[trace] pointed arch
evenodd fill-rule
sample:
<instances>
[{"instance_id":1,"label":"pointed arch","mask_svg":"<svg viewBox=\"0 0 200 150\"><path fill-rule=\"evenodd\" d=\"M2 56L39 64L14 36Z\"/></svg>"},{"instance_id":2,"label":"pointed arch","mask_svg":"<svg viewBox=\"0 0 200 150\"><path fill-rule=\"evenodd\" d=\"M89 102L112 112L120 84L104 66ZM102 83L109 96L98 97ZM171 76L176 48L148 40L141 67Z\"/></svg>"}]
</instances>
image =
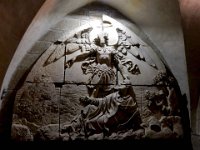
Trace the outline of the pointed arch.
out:
<instances>
[{"instance_id":1,"label":"pointed arch","mask_svg":"<svg viewBox=\"0 0 200 150\"><path fill-rule=\"evenodd\" d=\"M27 71L28 75L27 77L25 73L24 81L23 80L22 84L26 83L25 87L24 84L21 89L16 89L18 93L14 93L14 94L16 101L18 100L19 104L27 97L32 97L28 100L32 101L36 101L36 105L39 102L35 99L45 98L42 100L49 100L53 99L58 96L60 98L56 99L53 103L55 103L59 101L59 100L63 102L64 103L62 96L66 94L66 93L62 91L62 85L60 84L60 80L61 78L65 82L65 77L66 73L62 64L61 67L59 67L59 63L64 64L65 62L66 57L65 57L59 62L55 63L53 67L49 67L50 72L50 76L53 73L53 79L45 74L41 74L40 78L35 78L35 74L33 74L42 71L41 67L43 66L42 60L43 61L49 57L48 53L49 54L50 54L57 48L60 43L64 42L75 33L72 31L74 33L68 33L64 35L60 40L61 35L60 33L57 37L55 33L55 36L51 40L46 48L41 48L39 53L35 53L35 49L33 48L28 49L29 53L29 54L25 55L24 59L21 59L20 65L18 66L22 67L22 64L26 64L27 62L30 63L26 66L27 68L23 71ZM142 38L154 48L150 49L151 52L146 51L146 53L151 55L152 54L155 47L153 45L150 41L139 29L135 28L134 24L130 24L133 25L132 29L136 29L137 31L140 35L140 39L143 39ZM17 79L16 84L14 82L14 80L9 81L9 87L12 85L17 85L19 80L25 72L18 70L20 73L19 77L15 76L14 79ZM76 92L80 92L82 95L87 94L87 90L85 87L79 88L74 84L72 89L76 89ZM51 122L57 123L57 121L47 120L43 120L39 123L45 123L41 125L47 125L45 124ZM68 104L68 103L63 106L68 105L69 105L69 109L71 105L75 107L75 109L78 104L77 100L75 101L77 102ZM130 32L132 36L135 36L134 32L124 26L122 27L126 29L124 30ZM40 42L45 39L48 39L48 33L41 38L39 42ZM165 69L163 64L164 60L163 62L158 62L160 63L159 68ZM74 115L72 110L67 110L73 115L67 117L71 118ZM85 26L81 26L78 30L79 31L83 31L81 30L85 28ZM136 54L134 55L142 60L142 57ZM60 69L61 69L62 74L61 75L62 77L60 78L59 70ZM69 84L64 87L69 89L71 86L70 87ZM49 110L43 109L45 110L40 110L44 113ZM109 18L115 24L117 24L117 22ZM31 56L34 56L32 61L31 62L29 58L33 57ZM24 89L29 91L27 92L20 92L24 90ZM39 94L38 97L33 95L35 94ZM63 49L62 45L58 49ZM57 131L57 126L55 126L51 128L56 128ZM77 71L76 68L71 72L76 71ZM51 29L52 33L55 29ZM46 101L42 104L46 105ZM34 109L30 111L37 111ZM57 72L54 70L58 69L58 71ZM33 119L39 119L37 118L30 118ZM50 127L43 127L45 128L44 131L45 129ZM58 80L59 82L55 81L53 80ZM73 92L69 94L75 94ZM57 109L57 106L55 106L55 109ZM62 121L64 121L65 117L64 117ZM78 84L83 84L81 83L75 83ZM80 108L76 109L79 111ZM74 73L70 75L73 76ZM67 49L65 48L64 48L65 51ZM57 113L57 110L54 111ZM26 57L29 55L30 57ZM51 95L50 97L47 95ZM41 103L39 103L39 107L40 105ZM16 110L15 108L14 113ZM21 48L20 45L19 48ZM156 59L155 56L154 59ZM16 88L16 86L13 87ZM17 59L17 54L16 57ZM160 57L159 55L158 58Z\"/></svg>"}]
</instances>

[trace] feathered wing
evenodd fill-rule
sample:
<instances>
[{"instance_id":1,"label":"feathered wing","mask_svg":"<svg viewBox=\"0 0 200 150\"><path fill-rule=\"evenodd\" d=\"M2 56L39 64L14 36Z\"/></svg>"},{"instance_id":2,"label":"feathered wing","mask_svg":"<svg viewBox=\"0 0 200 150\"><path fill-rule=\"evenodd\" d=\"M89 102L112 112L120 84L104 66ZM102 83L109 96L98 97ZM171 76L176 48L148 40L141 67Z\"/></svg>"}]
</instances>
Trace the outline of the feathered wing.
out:
<instances>
[{"instance_id":1,"label":"feathered wing","mask_svg":"<svg viewBox=\"0 0 200 150\"><path fill-rule=\"evenodd\" d=\"M53 51L49 56L45 62L43 66L46 66L50 64L55 62L64 56L67 55L71 54L79 50L84 51L85 49L89 49L90 45L89 33L90 33L92 29L90 26L89 28L82 30L76 33L71 37L66 40L65 42L61 42L57 41L54 43L54 47L55 47Z\"/></svg>"},{"instance_id":2,"label":"feathered wing","mask_svg":"<svg viewBox=\"0 0 200 150\"><path fill-rule=\"evenodd\" d=\"M55 62L61 58L65 55L65 44L63 43L56 45L54 43L53 47L54 45L54 50L53 51L49 56L43 65L44 67L50 64Z\"/></svg>"},{"instance_id":3,"label":"feathered wing","mask_svg":"<svg viewBox=\"0 0 200 150\"><path fill-rule=\"evenodd\" d=\"M117 28L118 38L117 50L122 53L122 54L127 55L127 53L129 53L138 59L145 62L151 66L152 67L156 69L158 68L150 56L148 55L150 46L149 48L142 40L141 40L137 37L133 35L131 36L127 35L127 33L121 29Z\"/></svg>"}]
</instances>

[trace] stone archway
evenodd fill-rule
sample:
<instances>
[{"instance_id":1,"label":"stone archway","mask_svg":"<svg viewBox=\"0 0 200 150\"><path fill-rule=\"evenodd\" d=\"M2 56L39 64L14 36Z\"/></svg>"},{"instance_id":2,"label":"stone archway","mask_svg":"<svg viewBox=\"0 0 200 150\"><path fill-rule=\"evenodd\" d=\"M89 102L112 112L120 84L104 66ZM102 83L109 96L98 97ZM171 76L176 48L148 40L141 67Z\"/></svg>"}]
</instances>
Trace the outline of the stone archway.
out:
<instances>
[{"instance_id":1,"label":"stone archway","mask_svg":"<svg viewBox=\"0 0 200 150\"><path fill-rule=\"evenodd\" d=\"M181 120L181 107L179 103L181 99L180 91L176 80L164 62L156 52L156 48L146 37L136 25L128 21L124 16L120 16L116 11L108 7L107 13L112 15L113 18L122 19L124 24L102 14L102 9L105 14L105 8L100 7L97 11L93 11L94 14L88 14L80 17L78 13L85 14L91 7L86 7L67 16L64 21L57 24L55 28L63 25L66 20L66 31L61 30L62 36L58 38L54 35L53 37L48 34L41 38L44 40L50 38L54 41L36 62L26 77L21 87L16 94L14 107L12 135L13 139L26 140L33 140L33 137L38 140L67 140L69 136L67 133L61 133L61 131L67 124L71 122L76 115L81 114L81 110L85 108L79 103L79 99L84 96L103 99L109 95L115 93L115 88L125 80L130 79L131 88L134 92L133 98L135 103L128 102L126 105L133 109L132 106L137 107L140 119L136 119L139 126L136 131L131 128L128 122L128 132L125 132L128 136L124 134L111 135L107 138L114 139L123 139L129 137L142 139L145 138L155 138L159 139L168 138L180 138L184 136ZM102 39L106 40L108 37L108 42L102 46ZM89 138L103 138L96 135ZM126 23L132 27L130 29L126 27ZM93 95L93 90L99 91ZM18 132L24 130L22 135ZM132 118L129 115L127 121ZM126 115L121 117L126 119ZM131 127L135 124L131 122ZM86 54L87 57L83 59ZM123 125L126 121L121 123Z\"/></svg>"}]
</instances>

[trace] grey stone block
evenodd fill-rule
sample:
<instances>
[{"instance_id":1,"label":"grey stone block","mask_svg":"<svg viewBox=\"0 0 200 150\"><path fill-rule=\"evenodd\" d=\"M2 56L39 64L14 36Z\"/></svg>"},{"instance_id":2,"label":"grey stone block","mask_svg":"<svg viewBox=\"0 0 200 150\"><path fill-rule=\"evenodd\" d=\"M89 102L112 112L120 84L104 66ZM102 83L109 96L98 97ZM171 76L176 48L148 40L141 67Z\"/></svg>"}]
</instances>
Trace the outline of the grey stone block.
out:
<instances>
[{"instance_id":1,"label":"grey stone block","mask_svg":"<svg viewBox=\"0 0 200 150\"><path fill-rule=\"evenodd\" d=\"M9 83L8 88L10 90L18 89L20 85L22 85L25 80L26 76L27 75L29 71L28 68L18 68L15 73L15 76L12 76L12 77Z\"/></svg>"},{"instance_id":2,"label":"grey stone block","mask_svg":"<svg viewBox=\"0 0 200 150\"><path fill-rule=\"evenodd\" d=\"M21 89L18 90L16 96L14 105L13 110L13 123L16 123L25 125L29 127L33 133L41 126L42 126L53 123L58 123L59 121L59 96L60 92L56 89L54 84L50 83L24 83L24 84Z\"/></svg>"},{"instance_id":3,"label":"grey stone block","mask_svg":"<svg viewBox=\"0 0 200 150\"><path fill-rule=\"evenodd\" d=\"M71 84L67 84L62 87L61 92L60 109L60 122L61 124L64 123L72 121L72 120L76 115L80 114L80 112L83 107L83 106L80 105L79 100L80 97L88 96L87 89L88 88L84 85L77 85Z\"/></svg>"},{"instance_id":4,"label":"grey stone block","mask_svg":"<svg viewBox=\"0 0 200 150\"><path fill-rule=\"evenodd\" d=\"M72 67L70 68L65 69L65 83L69 83L80 84L87 84L88 81L91 74L86 74L88 75L83 74L82 70L81 69L81 64L83 63L76 62L78 63L74 63Z\"/></svg>"},{"instance_id":5,"label":"grey stone block","mask_svg":"<svg viewBox=\"0 0 200 150\"><path fill-rule=\"evenodd\" d=\"M31 54L28 53L26 56L25 58L24 56L24 58L18 67L20 68L18 69L30 69L32 65L36 63L37 59L41 56L40 55L39 53Z\"/></svg>"},{"instance_id":6,"label":"grey stone block","mask_svg":"<svg viewBox=\"0 0 200 150\"><path fill-rule=\"evenodd\" d=\"M57 30L69 31L73 30L73 29L78 27L79 25L79 23L80 19L76 18L78 19L71 17L67 17L65 18L61 21L58 23L53 27L50 29Z\"/></svg>"},{"instance_id":7,"label":"grey stone block","mask_svg":"<svg viewBox=\"0 0 200 150\"><path fill-rule=\"evenodd\" d=\"M64 82L64 57L63 57L58 60L47 65L45 65L45 63L49 56L56 51L56 52L60 53L60 52L64 53L64 47L59 45L53 44L55 45L51 45L48 49L38 60L35 64L31 71L27 77L26 81L31 82L38 82L33 80L35 80L35 78L40 78L40 82L50 82L48 83L55 82ZM57 53L55 53L55 57L57 57Z\"/></svg>"},{"instance_id":8,"label":"grey stone block","mask_svg":"<svg viewBox=\"0 0 200 150\"><path fill-rule=\"evenodd\" d=\"M65 31L55 30L49 30L40 40L39 38L40 41L55 42L60 38L63 36L64 32Z\"/></svg>"},{"instance_id":9,"label":"grey stone block","mask_svg":"<svg viewBox=\"0 0 200 150\"><path fill-rule=\"evenodd\" d=\"M31 54L41 54L49 48L52 43L52 42L51 42L40 41L36 42L29 52Z\"/></svg>"}]
</instances>

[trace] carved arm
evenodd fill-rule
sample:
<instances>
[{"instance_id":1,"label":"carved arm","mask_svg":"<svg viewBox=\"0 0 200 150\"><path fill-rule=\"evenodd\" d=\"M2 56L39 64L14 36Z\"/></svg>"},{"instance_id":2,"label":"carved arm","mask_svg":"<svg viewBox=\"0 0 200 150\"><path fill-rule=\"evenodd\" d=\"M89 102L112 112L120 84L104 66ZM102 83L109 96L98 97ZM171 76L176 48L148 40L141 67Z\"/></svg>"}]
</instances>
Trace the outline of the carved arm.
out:
<instances>
[{"instance_id":1,"label":"carved arm","mask_svg":"<svg viewBox=\"0 0 200 150\"><path fill-rule=\"evenodd\" d=\"M123 78L123 80L128 79L128 75L125 69L124 68L124 67L121 61L117 56L115 53L114 58L114 60L116 67L122 76Z\"/></svg>"},{"instance_id":2,"label":"carved arm","mask_svg":"<svg viewBox=\"0 0 200 150\"><path fill-rule=\"evenodd\" d=\"M88 55L92 53L92 51L88 51L82 52L79 50L79 54L73 58L65 62L65 69L68 68L70 68L73 64L74 62L78 62L82 61L88 57Z\"/></svg>"},{"instance_id":3,"label":"carved arm","mask_svg":"<svg viewBox=\"0 0 200 150\"><path fill-rule=\"evenodd\" d=\"M81 97L79 100L82 105L86 106L90 104L96 106L100 105L99 104L99 99L97 98L90 98L86 96L87 97Z\"/></svg>"}]
</instances>

